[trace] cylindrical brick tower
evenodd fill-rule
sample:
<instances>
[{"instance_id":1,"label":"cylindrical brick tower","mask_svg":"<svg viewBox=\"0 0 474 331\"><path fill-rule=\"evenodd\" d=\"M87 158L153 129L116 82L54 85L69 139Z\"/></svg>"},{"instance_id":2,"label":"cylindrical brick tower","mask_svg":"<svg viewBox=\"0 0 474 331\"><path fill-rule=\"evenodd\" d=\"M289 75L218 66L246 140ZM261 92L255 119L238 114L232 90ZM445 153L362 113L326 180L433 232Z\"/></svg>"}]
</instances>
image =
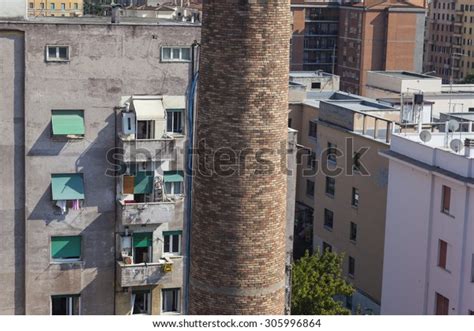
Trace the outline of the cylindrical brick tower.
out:
<instances>
[{"instance_id":1,"label":"cylindrical brick tower","mask_svg":"<svg viewBox=\"0 0 474 331\"><path fill-rule=\"evenodd\" d=\"M287 174L286 165L290 22L290 0L204 0L200 63L200 78L195 142L199 145L195 165L196 173L193 185L190 270L189 314L283 314L285 294L285 235Z\"/></svg>"}]
</instances>

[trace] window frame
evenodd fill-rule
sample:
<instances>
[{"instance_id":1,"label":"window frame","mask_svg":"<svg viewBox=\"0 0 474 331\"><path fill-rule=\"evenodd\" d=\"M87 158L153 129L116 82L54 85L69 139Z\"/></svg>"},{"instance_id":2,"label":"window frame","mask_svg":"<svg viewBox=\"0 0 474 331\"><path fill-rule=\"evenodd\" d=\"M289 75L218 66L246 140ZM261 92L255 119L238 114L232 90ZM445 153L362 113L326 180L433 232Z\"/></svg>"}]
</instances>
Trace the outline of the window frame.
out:
<instances>
[{"instance_id":1,"label":"window frame","mask_svg":"<svg viewBox=\"0 0 474 331\"><path fill-rule=\"evenodd\" d=\"M350 223L350 234L349 239L352 243L356 243L357 241L357 234L358 228L357 223L351 222Z\"/></svg>"},{"instance_id":2,"label":"window frame","mask_svg":"<svg viewBox=\"0 0 474 331\"><path fill-rule=\"evenodd\" d=\"M351 205L354 208L358 208L359 206L360 200L360 196L359 189L352 187Z\"/></svg>"},{"instance_id":3,"label":"window frame","mask_svg":"<svg viewBox=\"0 0 474 331\"><path fill-rule=\"evenodd\" d=\"M325 229L332 231L334 227L334 213L333 211L326 208L324 208L324 222L323 224ZM330 225L327 221L329 220L328 216L331 216L331 220Z\"/></svg>"},{"instance_id":4,"label":"window frame","mask_svg":"<svg viewBox=\"0 0 474 331\"><path fill-rule=\"evenodd\" d=\"M308 125L308 136L313 139L317 139L318 127L318 125L316 121L314 121L310 120Z\"/></svg>"},{"instance_id":5,"label":"window frame","mask_svg":"<svg viewBox=\"0 0 474 331\"><path fill-rule=\"evenodd\" d=\"M71 47L68 45L46 45L45 48L45 61L48 62L70 62ZM60 58L59 55L59 49L61 48L66 48L66 54L67 54L66 58ZM49 53L49 49L54 47L55 49L56 47L56 57L52 58L50 57Z\"/></svg>"},{"instance_id":6,"label":"window frame","mask_svg":"<svg viewBox=\"0 0 474 331\"><path fill-rule=\"evenodd\" d=\"M356 262L354 257L350 256L348 256L348 276L352 278L356 277L355 276L356 266Z\"/></svg>"},{"instance_id":7,"label":"window frame","mask_svg":"<svg viewBox=\"0 0 474 331\"><path fill-rule=\"evenodd\" d=\"M180 314L181 312L181 288L164 288L162 289L161 290L161 313L164 314ZM176 306L176 310L165 310L165 292L167 292L168 291L175 291L177 292L176 299L177 301L175 305ZM173 298L174 300L174 295Z\"/></svg>"},{"instance_id":8,"label":"window frame","mask_svg":"<svg viewBox=\"0 0 474 331\"><path fill-rule=\"evenodd\" d=\"M192 51L191 47L187 46L161 46L160 55L160 59L162 63L190 63L191 61L191 51ZM189 51L190 58L188 59L183 58L183 49L188 49ZM165 60L164 55L164 50L166 49L170 49L170 58ZM178 49L179 51L179 58L173 58L173 51Z\"/></svg>"},{"instance_id":9,"label":"window frame","mask_svg":"<svg viewBox=\"0 0 474 331\"><path fill-rule=\"evenodd\" d=\"M315 182L309 179L307 179L306 182L306 191L305 189L306 196L310 197L314 197L315 193Z\"/></svg>"},{"instance_id":10,"label":"window frame","mask_svg":"<svg viewBox=\"0 0 474 331\"><path fill-rule=\"evenodd\" d=\"M79 294L67 294L63 295L51 295L50 298L50 315L53 316L62 316L53 314L53 299L56 298L67 298L68 306L69 304L68 311L69 313L65 315L68 316L72 316L76 315L77 316L81 315L81 295ZM77 315L73 313L74 309L74 306L71 306L71 303L74 304L74 298L75 300L76 298L78 307L77 308L78 313Z\"/></svg>"},{"instance_id":11,"label":"window frame","mask_svg":"<svg viewBox=\"0 0 474 331\"><path fill-rule=\"evenodd\" d=\"M142 290L132 290L131 295L135 295L135 298L133 302L134 304L132 308L131 315L151 315L152 313L152 293L151 289L144 289ZM143 294L145 295L146 309L147 312L145 314L141 313L134 313L135 308L136 296L138 294Z\"/></svg>"},{"instance_id":12,"label":"window frame","mask_svg":"<svg viewBox=\"0 0 474 331\"><path fill-rule=\"evenodd\" d=\"M336 185L336 181L334 177L326 176L325 187L325 191L326 195L332 198L336 197L335 196Z\"/></svg>"},{"instance_id":13,"label":"window frame","mask_svg":"<svg viewBox=\"0 0 474 331\"><path fill-rule=\"evenodd\" d=\"M442 185L441 200L441 213L451 216L450 212L451 208L451 203L452 191L451 187L450 187L446 185Z\"/></svg>"},{"instance_id":14,"label":"window frame","mask_svg":"<svg viewBox=\"0 0 474 331\"><path fill-rule=\"evenodd\" d=\"M181 256L182 254L182 232L181 230L178 230L174 231L163 231L163 255L168 256ZM178 252L173 251L173 247L174 241L172 240L176 237L177 237L178 243ZM165 237L169 237L170 238L168 244L169 247L166 247L166 241ZM168 252L165 250L168 249Z\"/></svg>"},{"instance_id":15,"label":"window frame","mask_svg":"<svg viewBox=\"0 0 474 331\"><path fill-rule=\"evenodd\" d=\"M166 132L170 134L180 135L184 135L184 115L185 109L166 109ZM177 113L181 115L179 115L180 122L179 120L180 124L179 125L181 130L179 131L174 131L175 125L175 119L174 115ZM170 117L171 119L171 131L168 130L168 123Z\"/></svg>"},{"instance_id":16,"label":"window frame","mask_svg":"<svg viewBox=\"0 0 474 331\"><path fill-rule=\"evenodd\" d=\"M327 142L327 161L331 163L336 164L337 162L337 144L331 143L332 142Z\"/></svg>"},{"instance_id":17,"label":"window frame","mask_svg":"<svg viewBox=\"0 0 474 331\"><path fill-rule=\"evenodd\" d=\"M439 238L438 243L438 251L437 262L437 266L446 271L448 271L448 252L449 246L448 242L445 241Z\"/></svg>"}]
</instances>

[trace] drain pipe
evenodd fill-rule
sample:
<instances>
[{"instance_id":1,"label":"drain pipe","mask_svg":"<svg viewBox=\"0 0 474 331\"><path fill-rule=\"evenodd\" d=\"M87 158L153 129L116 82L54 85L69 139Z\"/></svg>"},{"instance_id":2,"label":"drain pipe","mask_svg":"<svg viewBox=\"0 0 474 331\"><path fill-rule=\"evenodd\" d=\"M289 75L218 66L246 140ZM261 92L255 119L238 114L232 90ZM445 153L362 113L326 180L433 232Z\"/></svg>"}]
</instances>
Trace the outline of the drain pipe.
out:
<instances>
[{"instance_id":1,"label":"drain pipe","mask_svg":"<svg viewBox=\"0 0 474 331\"><path fill-rule=\"evenodd\" d=\"M199 73L197 69L197 64L199 56L199 48L200 44L195 40L191 47L191 75L190 83L187 90L187 131L186 154L185 160L186 164L185 184L185 216L183 228L183 234L185 246L184 262L183 267L183 310L184 314L188 314L189 300L190 259L190 253L192 206L192 181L193 159L194 134L195 112L195 98Z\"/></svg>"}]
</instances>

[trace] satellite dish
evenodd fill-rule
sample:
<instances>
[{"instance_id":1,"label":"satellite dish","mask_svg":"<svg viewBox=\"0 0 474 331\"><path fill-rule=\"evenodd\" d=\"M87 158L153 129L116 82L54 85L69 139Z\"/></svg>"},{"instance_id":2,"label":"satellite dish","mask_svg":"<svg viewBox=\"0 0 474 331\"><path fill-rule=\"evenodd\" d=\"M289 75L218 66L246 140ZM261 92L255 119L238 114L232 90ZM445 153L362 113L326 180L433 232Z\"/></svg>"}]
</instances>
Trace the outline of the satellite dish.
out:
<instances>
[{"instance_id":1,"label":"satellite dish","mask_svg":"<svg viewBox=\"0 0 474 331\"><path fill-rule=\"evenodd\" d=\"M421 141L425 142L425 143L430 141L432 137L432 135L430 131L426 130L425 130L421 132L420 132L419 136Z\"/></svg>"},{"instance_id":2,"label":"satellite dish","mask_svg":"<svg viewBox=\"0 0 474 331\"><path fill-rule=\"evenodd\" d=\"M453 151L457 153L461 151L463 147L463 143L462 140L458 139L452 139L450 143L450 147Z\"/></svg>"},{"instance_id":3,"label":"satellite dish","mask_svg":"<svg viewBox=\"0 0 474 331\"><path fill-rule=\"evenodd\" d=\"M458 121L454 120L450 120L449 122L448 120L448 131L450 132L454 132L458 130L460 126Z\"/></svg>"}]
</instances>

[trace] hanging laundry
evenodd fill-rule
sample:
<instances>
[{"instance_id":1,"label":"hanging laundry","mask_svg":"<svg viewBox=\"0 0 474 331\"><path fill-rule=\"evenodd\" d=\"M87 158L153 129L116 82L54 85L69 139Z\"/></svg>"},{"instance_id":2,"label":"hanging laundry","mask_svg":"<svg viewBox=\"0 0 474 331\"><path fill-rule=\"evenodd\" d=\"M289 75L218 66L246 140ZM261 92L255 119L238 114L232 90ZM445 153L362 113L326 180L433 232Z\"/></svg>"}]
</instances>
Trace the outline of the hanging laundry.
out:
<instances>
[{"instance_id":1,"label":"hanging laundry","mask_svg":"<svg viewBox=\"0 0 474 331\"><path fill-rule=\"evenodd\" d=\"M75 210L79 210L80 208L80 200L72 200L72 209Z\"/></svg>"},{"instance_id":2,"label":"hanging laundry","mask_svg":"<svg viewBox=\"0 0 474 331\"><path fill-rule=\"evenodd\" d=\"M67 210L66 201L64 200L57 200L56 202L56 206L60 208L61 214L65 214Z\"/></svg>"}]
</instances>

